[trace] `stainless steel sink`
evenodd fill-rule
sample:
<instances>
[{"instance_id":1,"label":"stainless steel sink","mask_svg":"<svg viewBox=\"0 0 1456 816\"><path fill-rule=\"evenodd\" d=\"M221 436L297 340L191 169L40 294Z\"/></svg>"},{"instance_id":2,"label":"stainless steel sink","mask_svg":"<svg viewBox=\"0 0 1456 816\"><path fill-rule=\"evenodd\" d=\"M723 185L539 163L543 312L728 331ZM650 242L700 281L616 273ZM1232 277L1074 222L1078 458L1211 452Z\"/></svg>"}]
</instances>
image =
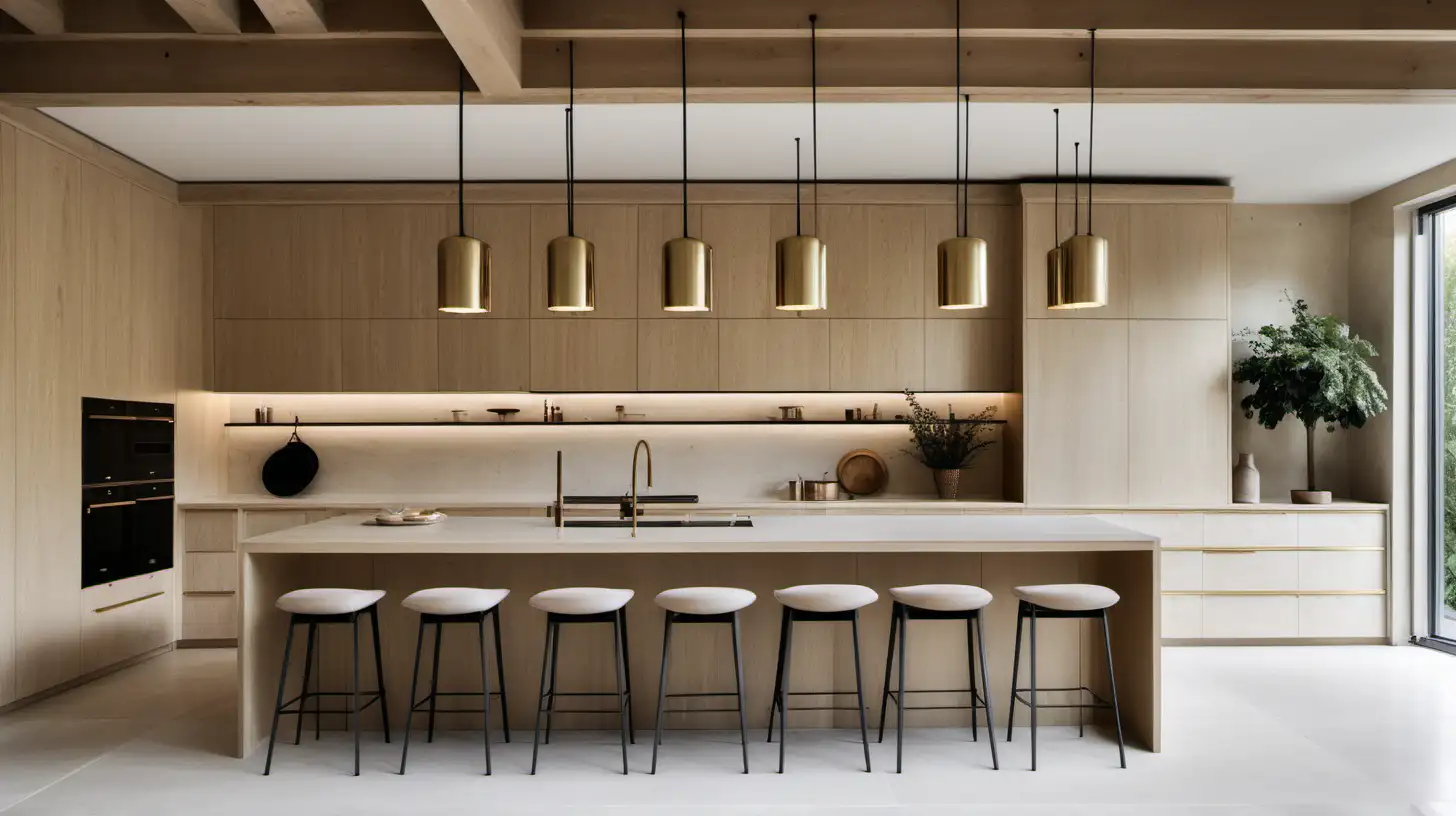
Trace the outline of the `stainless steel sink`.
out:
<instances>
[{"instance_id":1,"label":"stainless steel sink","mask_svg":"<svg viewBox=\"0 0 1456 816\"><path fill-rule=\"evenodd\" d=\"M713 528L736 527L753 527L752 520L747 518L735 519L639 519L636 525L640 528L685 528L698 527ZM631 528L633 522L629 519L566 519L563 525L567 527L617 528Z\"/></svg>"}]
</instances>

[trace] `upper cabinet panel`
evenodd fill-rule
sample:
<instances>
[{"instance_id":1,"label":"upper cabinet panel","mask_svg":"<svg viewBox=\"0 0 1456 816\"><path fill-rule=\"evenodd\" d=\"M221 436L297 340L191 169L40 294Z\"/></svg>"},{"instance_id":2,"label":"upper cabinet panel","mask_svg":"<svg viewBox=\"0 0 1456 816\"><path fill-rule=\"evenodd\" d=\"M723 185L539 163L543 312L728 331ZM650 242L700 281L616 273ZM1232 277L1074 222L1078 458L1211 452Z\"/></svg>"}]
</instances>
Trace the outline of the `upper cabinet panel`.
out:
<instances>
[{"instance_id":1,"label":"upper cabinet panel","mask_svg":"<svg viewBox=\"0 0 1456 816\"><path fill-rule=\"evenodd\" d=\"M547 283L547 246L553 238L567 234L566 207L557 205L536 205L531 207L532 295L531 317L637 318L638 286L638 237L636 205L578 205L575 212L575 234L590 241L594 248L595 288L595 311L569 314L549 311L546 307Z\"/></svg>"},{"instance_id":2,"label":"upper cabinet panel","mask_svg":"<svg viewBox=\"0 0 1456 816\"><path fill-rule=\"evenodd\" d=\"M684 237L683 206L679 205L643 205L638 207L638 317L651 319L658 318L709 319L715 316L717 305L715 291L714 311L702 312L667 311L662 308L663 294L664 244L670 239ZM688 236L704 240L701 231L701 206L689 205L688 212Z\"/></svg>"},{"instance_id":3,"label":"upper cabinet panel","mask_svg":"<svg viewBox=\"0 0 1456 816\"><path fill-rule=\"evenodd\" d=\"M505 318L526 318L529 312L532 253L531 208L526 206L498 205L480 205L467 208L467 233L490 246L491 270L490 280L491 308L488 313L469 315L438 313L439 318L445 320ZM429 256L433 263L436 256L433 249Z\"/></svg>"},{"instance_id":4,"label":"upper cabinet panel","mask_svg":"<svg viewBox=\"0 0 1456 816\"><path fill-rule=\"evenodd\" d=\"M440 239L455 232L448 220L454 211L444 206L424 205L371 205L343 207L342 315L351 318L434 318L437 313L437 246Z\"/></svg>"},{"instance_id":5,"label":"upper cabinet panel","mask_svg":"<svg viewBox=\"0 0 1456 816\"><path fill-rule=\"evenodd\" d=\"M1021 299L1020 274L1021 243L1019 228L1020 208L1007 205L972 205L968 210L969 234L987 241L988 273L988 302L986 308L965 310L943 310L938 307L938 247L941 241L957 236L958 218L956 207L949 205L931 205L925 207L925 233L923 263L924 317L945 319L1012 318L1019 316Z\"/></svg>"},{"instance_id":6,"label":"upper cabinet panel","mask_svg":"<svg viewBox=\"0 0 1456 816\"><path fill-rule=\"evenodd\" d=\"M1046 255L1055 244L1054 235L1064 240L1072 234L1074 214L1086 230L1087 216L1085 203L1079 208L1067 203L1059 207L1058 218L1059 228L1054 232L1052 207L1050 203L1024 204L1022 229L1024 253L1023 257L1025 305L1025 316L1031 318L1074 319L1110 319L1125 318L1130 315L1129 236L1129 204L1099 204L1094 207L1093 233L1108 240L1109 300L1105 307L1088 309L1060 310L1047 309Z\"/></svg>"},{"instance_id":7,"label":"upper cabinet panel","mask_svg":"<svg viewBox=\"0 0 1456 816\"><path fill-rule=\"evenodd\" d=\"M341 270L343 263L343 207L318 205L228 205L214 208L215 316L223 318L335 318L341 314Z\"/></svg>"},{"instance_id":8,"label":"upper cabinet panel","mask_svg":"<svg viewBox=\"0 0 1456 816\"><path fill-rule=\"evenodd\" d=\"M1130 206L1129 257L1132 318L1194 319L1199 318L1225 320L1228 316L1229 270L1229 208L1227 204L1151 204Z\"/></svg>"},{"instance_id":9,"label":"upper cabinet panel","mask_svg":"<svg viewBox=\"0 0 1456 816\"><path fill-rule=\"evenodd\" d=\"M809 316L867 318L910 318L923 316L925 209L923 205L889 206L855 205L827 205L818 209L824 224L819 235L828 248L828 309Z\"/></svg>"},{"instance_id":10,"label":"upper cabinet panel","mask_svg":"<svg viewBox=\"0 0 1456 816\"><path fill-rule=\"evenodd\" d=\"M765 204L705 205L701 207L702 238L714 249L714 295L713 314L720 318L764 318L774 316L773 297L775 238L771 227L773 206Z\"/></svg>"}]
</instances>

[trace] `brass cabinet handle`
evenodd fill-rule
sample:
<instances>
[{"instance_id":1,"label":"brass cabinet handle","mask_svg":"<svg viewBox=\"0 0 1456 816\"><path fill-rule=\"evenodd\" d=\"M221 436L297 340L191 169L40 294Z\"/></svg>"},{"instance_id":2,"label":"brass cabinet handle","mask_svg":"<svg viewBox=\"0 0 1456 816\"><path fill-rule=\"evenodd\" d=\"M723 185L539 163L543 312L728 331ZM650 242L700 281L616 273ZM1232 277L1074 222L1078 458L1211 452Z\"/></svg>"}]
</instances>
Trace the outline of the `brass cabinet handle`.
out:
<instances>
[{"instance_id":1,"label":"brass cabinet handle","mask_svg":"<svg viewBox=\"0 0 1456 816\"><path fill-rule=\"evenodd\" d=\"M217 597L234 596L237 592L230 590L204 591L197 590L183 592L183 597Z\"/></svg>"},{"instance_id":2,"label":"brass cabinet handle","mask_svg":"<svg viewBox=\"0 0 1456 816\"><path fill-rule=\"evenodd\" d=\"M1203 549L1204 554L1226 554L1233 555L1254 554L1259 551L1255 549L1213 548Z\"/></svg>"},{"instance_id":3,"label":"brass cabinet handle","mask_svg":"<svg viewBox=\"0 0 1456 816\"><path fill-rule=\"evenodd\" d=\"M119 501L93 504L87 506L87 512L96 509L135 505L137 502L134 500Z\"/></svg>"},{"instance_id":4,"label":"brass cabinet handle","mask_svg":"<svg viewBox=\"0 0 1456 816\"><path fill-rule=\"evenodd\" d=\"M173 495L163 495L161 496L142 497L135 500L135 502L170 500L175 498Z\"/></svg>"},{"instance_id":5,"label":"brass cabinet handle","mask_svg":"<svg viewBox=\"0 0 1456 816\"><path fill-rule=\"evenodd\" d=\"M161 591L157 591L140 597L103 607L95 609L92 611L98 614L111 611L164 595L165 593Z\"/></svg>"}]
</instances>

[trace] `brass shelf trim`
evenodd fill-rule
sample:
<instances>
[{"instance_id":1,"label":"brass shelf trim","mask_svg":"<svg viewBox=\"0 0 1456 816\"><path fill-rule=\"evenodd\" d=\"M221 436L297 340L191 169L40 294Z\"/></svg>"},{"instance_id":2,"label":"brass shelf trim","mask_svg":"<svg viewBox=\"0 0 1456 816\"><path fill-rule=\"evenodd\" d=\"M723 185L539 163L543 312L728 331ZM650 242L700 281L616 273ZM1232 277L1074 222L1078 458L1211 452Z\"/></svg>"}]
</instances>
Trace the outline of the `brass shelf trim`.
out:
<instances>
[{"instance_id":1,"label":"brass shelf trim","mask_svg":"<svg viewBox=\"0 0 1456 816\"><path fill-rule=\"evenodd\" d=\"M165 595L164 591L157 591L143 596L114 604L94 609L93 613L99 614L113 611L117 609L146 601L155 598Z\"/></svg>"}]
</instances>

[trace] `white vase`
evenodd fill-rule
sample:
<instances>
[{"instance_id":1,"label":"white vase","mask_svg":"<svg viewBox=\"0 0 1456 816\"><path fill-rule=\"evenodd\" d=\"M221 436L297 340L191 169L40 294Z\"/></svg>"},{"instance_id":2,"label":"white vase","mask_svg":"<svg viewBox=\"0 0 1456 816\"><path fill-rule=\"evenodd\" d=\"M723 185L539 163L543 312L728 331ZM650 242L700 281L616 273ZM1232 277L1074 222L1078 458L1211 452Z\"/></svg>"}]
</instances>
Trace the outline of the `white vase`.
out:
<instances>
[{"instance_id":1,"label":"white vase","mask_svg":"<svg viewBox=\"0 0 1456 816\"><path fill-rule=\"evenodd\" d=\"M1245 503L1256 504L1260 502L1260 474L1254 464L1254 454L1239 453L1238 462L1233 471L1232 494L1233 503Z\"/></svg>"}]
</instances>

